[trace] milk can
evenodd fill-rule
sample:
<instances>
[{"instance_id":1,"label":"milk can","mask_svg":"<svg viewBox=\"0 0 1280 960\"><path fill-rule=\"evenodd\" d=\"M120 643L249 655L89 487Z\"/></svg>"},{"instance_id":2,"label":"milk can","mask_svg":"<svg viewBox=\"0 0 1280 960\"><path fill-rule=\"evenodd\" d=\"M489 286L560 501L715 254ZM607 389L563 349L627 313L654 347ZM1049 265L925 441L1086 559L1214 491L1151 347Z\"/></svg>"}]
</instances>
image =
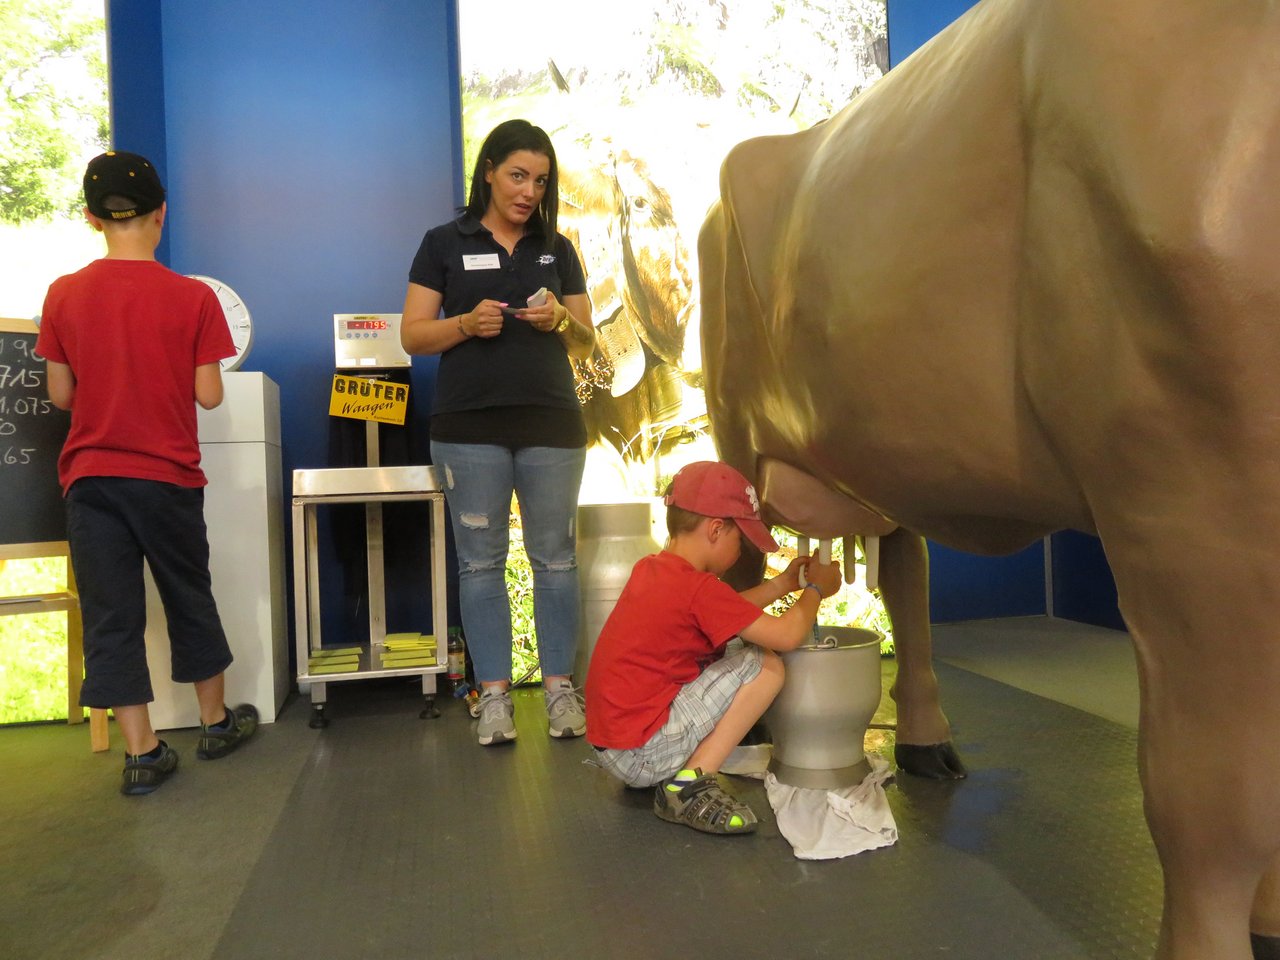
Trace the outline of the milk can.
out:
<instances>
[{"instance_id":1,"label":"milk can","mask_svg":"<svg viewBox=\"0 0 1280 960\"><path fill-rule=\"evenodd\" d=\"M577 557L581 598L579 635L574 668L574 683L580 686L585 683L589 661L599 634L627 582L636 561L661 549L651 533L652 500L579 505L577 515Z\"/></svg>"}]
</instances>

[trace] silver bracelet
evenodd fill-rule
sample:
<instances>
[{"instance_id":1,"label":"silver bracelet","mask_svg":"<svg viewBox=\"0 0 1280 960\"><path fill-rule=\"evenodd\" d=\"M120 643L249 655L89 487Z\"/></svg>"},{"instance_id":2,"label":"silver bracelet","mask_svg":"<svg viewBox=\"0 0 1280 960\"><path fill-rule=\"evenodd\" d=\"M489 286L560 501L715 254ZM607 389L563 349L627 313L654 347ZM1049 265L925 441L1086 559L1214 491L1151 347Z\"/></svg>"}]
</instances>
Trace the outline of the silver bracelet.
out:
<instances>
[{"instance_id":1,"label":"silver bracelet","mask_svg":"<svg viewBox=\"0 0 1280 960\"><path fill-rule=\"evenodd\" d=\"M815 584L811 582L805 584L804 590L812 589L818 594L820 602L824 598L820 588Z\"/></svg>"}]
</instances>

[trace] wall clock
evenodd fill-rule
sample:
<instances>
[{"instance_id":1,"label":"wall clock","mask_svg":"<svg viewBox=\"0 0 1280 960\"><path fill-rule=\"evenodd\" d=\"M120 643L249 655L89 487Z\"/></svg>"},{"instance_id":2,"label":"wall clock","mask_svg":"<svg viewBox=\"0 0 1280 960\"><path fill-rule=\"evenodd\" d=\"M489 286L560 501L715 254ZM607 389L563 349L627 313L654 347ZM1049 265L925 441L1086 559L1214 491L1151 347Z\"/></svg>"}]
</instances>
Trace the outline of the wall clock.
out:
<instances>
[{"instance_id":1,"label":"wall clock","mask_svg":"<svg viewBox=\"0 0 1280 960\"><path fill-rule=\"evenodd\" d=\"M253 340L252 317L242 298L228 285L212 277L201 275L187 275L193 279L200 280L209 286L216 294L224 312L236 351L235 355L223 359L220 364L223 372L235 371L241 366L251 347Z\"/></svg>"}]
</instances>

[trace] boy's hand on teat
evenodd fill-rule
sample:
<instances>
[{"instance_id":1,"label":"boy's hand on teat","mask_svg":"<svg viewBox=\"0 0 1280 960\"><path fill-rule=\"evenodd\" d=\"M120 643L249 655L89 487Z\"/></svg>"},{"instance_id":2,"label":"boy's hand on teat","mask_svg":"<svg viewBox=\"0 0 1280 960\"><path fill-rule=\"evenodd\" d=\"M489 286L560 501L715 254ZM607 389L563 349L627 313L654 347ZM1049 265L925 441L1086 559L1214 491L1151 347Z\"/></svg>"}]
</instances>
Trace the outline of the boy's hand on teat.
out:
<instances>
[{"instance_id":1,"label":"boy's hand on teat","mask_svg":"<svg viewBox=\"0 0 1280 960\"><path fill-rule=\"evenodd\" d=\"M823 598L828 598L840 589L841 581L841 571L838 561L834 561L824 564L814 557L801 558L801 562L807 562L805 569L805 575L807 582L815 585L819 590Z\"/></svg>"},{"instance_id":2,"label":"boy's hand on teat","mask_svg":"<svg viewBox=\"0 0 1280 960\"><path fill-rule=\"evenodd\" d=\"M795 558L789 564L785 570L773 579L782 590L782 596L801 589L800 574L809 558Z\"/></svg>"}]
</instances>

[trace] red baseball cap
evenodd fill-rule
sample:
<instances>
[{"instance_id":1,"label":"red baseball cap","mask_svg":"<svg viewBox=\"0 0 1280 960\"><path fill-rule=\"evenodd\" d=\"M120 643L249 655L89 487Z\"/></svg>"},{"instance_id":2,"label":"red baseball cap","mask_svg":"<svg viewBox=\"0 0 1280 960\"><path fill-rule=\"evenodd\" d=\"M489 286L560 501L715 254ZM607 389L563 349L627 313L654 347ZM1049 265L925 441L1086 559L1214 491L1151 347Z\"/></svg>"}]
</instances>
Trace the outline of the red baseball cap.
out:
<instances>
[{"instance_id":1,"label":"red baseball cap","mask_svg":"<svg viewBox=\"0 0 1280 960\"><path fill-rule=\"evenodd\" d=\"M755 489L743 475L729 465L714 461L699 461L687 465L675 474L669 493L664 497L664 503L669 506L673 505L702 516L733 519L744 535L763 553L775 552L779 547L760 517L759 502Z\"/></svg>"}]
</instances>

